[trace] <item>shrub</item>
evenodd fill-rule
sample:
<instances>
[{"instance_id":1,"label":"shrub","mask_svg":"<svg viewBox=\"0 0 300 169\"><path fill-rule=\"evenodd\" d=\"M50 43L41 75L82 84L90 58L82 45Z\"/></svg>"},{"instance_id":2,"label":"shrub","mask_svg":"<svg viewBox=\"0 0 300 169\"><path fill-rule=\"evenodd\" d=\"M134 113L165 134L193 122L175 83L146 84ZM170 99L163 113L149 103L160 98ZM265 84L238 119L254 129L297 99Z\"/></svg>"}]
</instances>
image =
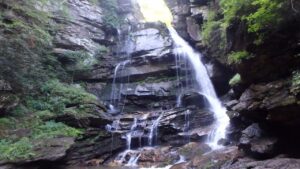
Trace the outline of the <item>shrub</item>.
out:
<instances>
[{"instance_id":1,"label":"shrub","mask_svg":"<svg viewBox=\"0 0 300 169\"><path fill-rule=\"evenodd\" d=\"M246 51L240 51L238 52L232 52L228 55L228 59L229 63L240 63L243 59L247 59L251 57L253 57Z\"/></svg>"},{"instance_id":2,"label":"shrub","mask_svg":"<svg viewBox=\"0 0 300 169\"><path fill-rule=\"evenodd\" d=\"M207 22L204 23L202 28L202 32L201 33L203 42L205 45L209 45L209 43L213 34L214 31L221 28L220 27L220 26L222 22L217 20L216 19L216 13L212 11L209 11L208 18Z\"/></svg>"},{"instance_id":3,"label":"shrub","mask_svg":"<svg viewBox=\"0 0 300 169\"><path fill-rule=\"evenodd\" d=\"M48 81L42 88L42 92L48 96L50 96L49 98L53 97L54 102L56 102L56 100L65 104L70 104L89 103L94 102L97 100L96 96L93 95L86 92L81 86L77 85L70 85L62 83L57 80L50 80L52 81Z\"/></svg>"},{"instance_id":4,"label":"shrub","mask_svg":"<svg viewBox=\"0 0 300 169\"><path fill-rule=\"evenodd\" d=\"M10 160L10 161L18 159L27 159L36 155L34 154L33 150L33 146L29 139L30 138L25 137L16 142L5 140L0 140L0 160Z\"/></svg>"},{"instance_id":5,"label":"shrub","mask_svg":"<svg viewBox=\"0 0 300 169\"><path fill-rule=\"evenodd\" d=\"M291 89L290 91L295 94L297 95L300 91L300 71L294 71L293 73L292 80L292 84Z\"/></svg>"},{"instance_id":6,"label":"shrub","mask_svg":"<svg viewBox=\"0 0 300 169\"><path fill-rule=\"evenodd\" d=\"M285 5L284 4L289 2L285 2L278 0L242 0L244 1L238 0L220 0L220 4L224 17L222 25L225 30L229 26L234 19L243 20L247 21L248 28L248 32L253 33L258 37L254 42L255 44L259 44L263 42L265 34L272 31L272 28L276 28L280 23L282 19L282 11Z\"/></svg>"},{"instance_id":7,"label":"shrub","mask_svg":"<svg viewBox=\"0 0 300 169\"><path fill-rule=\"evenodd\" d=\"M26 101L26 104L31 110L36 111L47 111L47 110L54 113L62 113L68 105L76 105L88 103L93 103L97 100L96 96L86 92L84 89L79 86L62 83L57 80L50 80L42 86L40 96L38 97L32 98L34 97L28 97Z\"/></svg>"},{"instance_id":8,"label":"shrub","mask_svg":"<svg viewBox=\"0 0 300 169\"><path fill-rule=\"evenodd\" d=\"M15 119L11 118L3 117L1 118L0 119L0 128L14 128L15 126Z\"/></svg>"},{"instance_id":9,"label":"shrub","mask_svg":"<svg viewBox=\"0 0 300 169\"><path fill-rule=\"evenodd\" d=\"M53 138L61 136L76 137L80 135L83 132L79 130L68 126L62 123L52 122L54 121L49 121L42 125L36 127L33 131L32 138L37 139Z\"/></svg>"},{"instance_id":10,"label":"shrub","mask_svg":"<svg viewBox=\"0 0 300 169\"><path fill-rule=\"evenodd\" d=\"M117 11L118 9L118 4L117 0L102 0L100 4L103 8L104 12L103 11L104 15L103 19L105 23L105 24L114 28L118 28L121 24L122 20L122 17L118 15Z\"/></svg>"},{"instance_id":11,"label":"shrub","mask_svg":"<svg viewBox=\"0 0 300 169\"><path fill-rule=\"evenodd\" d=\"M240 83L241 82L241 78L240 74L237 74L233 76L229 82L230 87L231 86L234 86Z\"/></svg>"}]
</instances>

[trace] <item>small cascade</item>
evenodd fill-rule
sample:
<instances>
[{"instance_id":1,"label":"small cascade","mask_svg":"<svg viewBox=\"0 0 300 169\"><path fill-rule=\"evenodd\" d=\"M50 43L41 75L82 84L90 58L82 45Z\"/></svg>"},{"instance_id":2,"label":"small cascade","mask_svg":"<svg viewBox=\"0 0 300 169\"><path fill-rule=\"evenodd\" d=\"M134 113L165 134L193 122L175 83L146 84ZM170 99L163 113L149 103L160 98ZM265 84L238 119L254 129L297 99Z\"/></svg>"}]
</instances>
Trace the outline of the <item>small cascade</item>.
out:
<instances>
[{"instance_id":1,"label":"small cascade","mask_svg":"<svg viewBox=\"0 0 300 169\"><path fill-rule=\"evenodd\" d=\"M116 81L118 77L118 73L121 72L121 76L122 74L124 69L129 62L130 64L130 60L128 60L118 63L116 67L115 67L113 79L111 94L110 101L111 99L110 110L115 111L116 111L116 107L118 107L118 104L121 99L121 93L123 86L123 85L121 82L119 88L117 86Z\"/></svg>"},{"instance_id":2,"label":"small cascade","mask_svg":"<svg viewBox=\"0 0 300 169\"><path fill-rule=\"evenodd\" d=\"M134 121L129 132L126 134L127 148L127 150L131 150L131 144L132 136L135 132L135 128L137 127L137 118L134 118Z\"/></svg>"},{"instance_id":3,"label":"small cascade","mask_svg":"<svg viewBox=\"0 0 300 169\"><path fill-rule=\"evenodd\" d=\"M185 113L185 120L184 131L186 138L187 142L190 142L190 137L189 133L190 125L190 112L191 114L190 110L186 110Z\"/></svg>"},{"instance_id":4,"label":"small cascade","mask_svg":"<svg viewBox=\"0 0 300 169\"><path fill-rule=\"evenodd\" d=\"M133 52L135 47L135 43L130 34L132 28L128 26L128 30L124 30L122 31L118 30L118 42L116 51L115 55L119 56L119 59L123 61L120 62L115 66L113 78L110 99L109 112L113 114L120 113L118 112L123 112L124 106L123 104L123 107L119 107L119 104L122 100L122 91L124 88L127 89L125 85L123 84L129 83L130 79L130 76L125 77L126 75L126 71L124 71L127 65L131 63L131 55ZM118 77L123 77L119 80Z\"/></svg>"},{"instance_id":5,"label":"small cascade","mask_svg":"<svg viewBox=\"0 0 300 169\"><path fill-rule=\"evenodd\" d=\"M161 113L159 117L155 120L153 122L150 128L150 132L148 138L148 142L149 146L153 146L154 139L157 138L158 133L157 130L159 123L164 114L165 113Z\"/></svg>"},{"instance_id":6,"label":"small cascade","mask_svg":"<svg viewBox=\"0 0 300 169\"><path fill-rule=\"evenodd\" d=\"M199 89L197 90L201 91L201 94L205 96L208 102L208 108L214 113L216 120L215 125L216 125L215 129L211 133L209 137L208 143L212 149L216 149L222 147L217 144L219 140L226 137L226 129L229 124L229 118L226 113L226 108L222 106L222 105L217 96L212 83L209 77L208 72L205 66L201 61L202 54L196 53L190 45L180 37L174 28L169 27L169 31L174 42L176 47L174 51L176 55L179 55L188 60L192 67L195 74L196 81ZM177 63L177 58L176 61Z\"/></svg>"},{"instance_id":7,"label":"small cascade","mask_svg":"<svg viewBox=\"0 0 300 169\"><path fill-rule=\"evenodd\" d=\"M137 166L137 163L141 155L139 152L138 154L132 155L129 160L127 164L124 166Z\"/></svg>"}]
</instances>

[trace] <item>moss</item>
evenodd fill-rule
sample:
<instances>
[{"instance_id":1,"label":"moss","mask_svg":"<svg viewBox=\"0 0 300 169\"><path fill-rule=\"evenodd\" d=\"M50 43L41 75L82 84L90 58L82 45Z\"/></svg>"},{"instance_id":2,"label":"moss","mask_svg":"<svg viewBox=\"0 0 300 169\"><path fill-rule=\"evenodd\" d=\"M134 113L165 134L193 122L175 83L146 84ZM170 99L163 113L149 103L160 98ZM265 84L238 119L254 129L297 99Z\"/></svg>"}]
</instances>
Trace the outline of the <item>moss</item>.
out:
<instances>
[{"instance_id":1,"label":"moss","mask_svg":"<svg viewBox=\"0 0 300 169\"><path fill-rule=\"evenodd\" d=\"M235 63L233 64L241 63L242 60L252 58L250 57L254 57L246 51L239 51L237 52L232 52L228 55L228 59L229 63L232 63L230 64Z\"/></svg>"},{"instance_id":2,"label":"moss","mask_svg":"<svg viewBox=\"0 0 300 169\"><path fill-rule=\"evenodd\" d=\"M233 76L229 82L230 87L231 86L234 86L240 83L241 83L241 78L240 74L237 74Z\"/></svg>"}]
</instances>

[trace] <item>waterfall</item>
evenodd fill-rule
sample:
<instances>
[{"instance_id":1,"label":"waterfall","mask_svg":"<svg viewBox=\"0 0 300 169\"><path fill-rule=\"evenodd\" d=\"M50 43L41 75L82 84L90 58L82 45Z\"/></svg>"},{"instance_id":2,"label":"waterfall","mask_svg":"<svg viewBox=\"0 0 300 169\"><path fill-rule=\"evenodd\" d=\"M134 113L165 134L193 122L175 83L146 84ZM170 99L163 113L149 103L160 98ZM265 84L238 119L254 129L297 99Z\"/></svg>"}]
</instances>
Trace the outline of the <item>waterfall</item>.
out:
<instances>
[{"instance_id":1,"label":"waterfall","mask_svg":"<svg viewBox=\"0 0 300 169\"><path fill-rule=\"evenodd\" d=\"M110 109L114 110L115 108L114 106L118 107L118 102L119 102L121 98L120 99L122 87L123 86L121 82L120 87L118 90L116 83L116 80L118 76L118 72L122 71L121 72L122 75L124 67L131 61L127 60L119 63L118 63L116 67L115 67L113 79L111 94L111 99L110 97L111 102Z\"/></svg>"},{"instance_id":2,"label":"waterfall","mask_svg":"<svg viewBox=\"0 0 300 169\"><path fill-rule=\"evenodd\" d=\"M196 53L190 45L184 40L180 37L174 28L169 27L169 31L172 38L175 44L175 49L174 51L176 55L179 55L188 60L193 69L195 76L196 81L199 88L199 93L205 96L208 102L208 107L214 114L216 120L215 125L215 129L211 133L209 137L208 143L212 149L216 149L222 146L217 145L219 140L226 137L226 129L229 124L229 118L226 113L226 108L222 106L222 105L217 96L212 83L209 77L208 72L205 66L201 60L202 55L200 53Z\"/></svg>"},{"instance_id":3,"label":"waterfall","mask_svg":"<svg viewBox=\"0 0 300 169\"><path fill-rule=\"evenodd\" d=\"M152 146L154 141L154 139L153 141L154 137L157 137L157 128L162 117L163 117L164 113L161 113L159 117L155 120L153 122L150 128L150 132L148 138L148 142L149 146Z\"/></svg>"}]
</instances>

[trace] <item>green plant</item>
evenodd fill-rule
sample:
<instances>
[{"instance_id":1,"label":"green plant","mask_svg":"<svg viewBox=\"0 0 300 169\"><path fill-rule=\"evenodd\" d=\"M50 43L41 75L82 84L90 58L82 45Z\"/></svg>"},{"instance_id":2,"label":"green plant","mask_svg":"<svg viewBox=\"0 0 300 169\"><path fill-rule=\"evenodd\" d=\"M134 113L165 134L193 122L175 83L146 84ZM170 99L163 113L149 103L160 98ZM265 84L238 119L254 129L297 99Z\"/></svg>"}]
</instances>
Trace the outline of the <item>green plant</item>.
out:
<instances>
[{"instance_id":1,"label":"green plant","mask_svg":"<svg viewBox=\"0 0 300 169\"><path fill-rule=\"evenodd\" d=\"M230 87L231 86L234 86L240 83L241 83L241 78L240 74L237 74L233 76L229 82Z\"/></svg>"},{"instance_id":2,"label":"green plant","mask_svg":"<svg viewBox=\"0 0 300 169\"><path fill-rule=\"evenodd\" d=\"M276 28L280 23L282 19L282 12L285 5L283 5L289 2L286 2L278 0L242 0L244 1L238 0L220 0L220 4L224 17L222 21L222 26L225 31L234 20L246 21L248 28L248 32L253 33L258 37L254 42L255 44L259 44L263 42L265 36L268 32L272 31L272 28Z\"/></svg>"},{"instance_id":3,"label":"green plant","mask_svg":"<svg viewBox=\"0 0 300 169\"><path fill-rule=\"evenodd\" d=\"M33 131L32 138L37 139L53 138L61 136L76 137L83 133L79 130L68 126L62 123L52 122L54 121L50 121L43 124L34 128Z\"/></svg>"},{"instance_id":4,"label":"green plant","mask_svg":"<svg viewBox=\"0 0 300 169\"><path fill-rule=\"evenodd\" d=\"M57 80L50 80L43 85L41 89L41 93L39 97L35 98L31 97L27 97L26 102L27 107L34 111L49 111L57 114L64 112L67 106L70 105L75 105L90 103L95 103L97 99L94 95L87 93L83 88L78 85L70 85L63 83L62 83Z\"/></svg>"},{"instance_id":5,"label":"green plant","mask_svg":"<svg viewBox=\"0 0 300 169\"><path fill-rule=\"evenodd\" d=\"M71 63L72 61L72 67L69 69L76 70L80 70L91 69L92 67L96 62L95 58L92 55L85 51L69 51L64 53L64 57L66 57Z\"/></svg>"},{"instance_id":6,"label":"green plant","mask_svg":"<svg viewBox=\"0 0 300 169\"><path fill-rule=\"evenodd\" d=\"M15 126L15 122L16 124L15 119L7 117L3 117L1 118L0 119L0 128L14 128Z\"/></svg>"},{"instance_id":7,"label":"green plant","mask_svg":"<svg viewBox=\"0 0 300 169\"><path fill-rule=\"evenodd\" d=\"M209 45L210 41L212 38L212 36L216 30L220 29L222 27L220 27L222 22L221 21L216 19L216 13L212 11L209 11L208 16L208 17L207 21L203 24L202 31L201 33L203 42L205 45Z\"/></svg>"},{"instance_id":8,"label":"green plant","mask_svg":"<svg viewBox=\"0 0 300 169\"><path fill-rule=\"evenodd\" d=\"M230 64L234 63L237 64L235 63L240 63L242 60L251 58L253 56L251 55L246 51L240 51L238 52L232 52L228 55L228 59L229 63L232 63Z\"/></svg>"},{"instance_id":9,"label":"green plant","mask_svg":"<svg viewBox=\"0 0 300 169\"><path fill-rule=\"evenodd\" d=\"M111 26L109 27L117 28L121 25L122 19L122 17L118 15L118 4L117 0L102 0L100 4L103 8L104 11L104 15L103 19L106 25Z\"/></svg>"},{"instance_id":10,"label":"green plant","mask_svg":"<svg viewBox=\"0 0 300 169\"><path fill-rule=\"evenodd\" d=\"M298 70L299 71L294 71L292 77L291 84L292 82L291 86L291 90L290 90L293 94L297 95L300 91L300 71Z\"/></svg>"},{"instance_id":11,"label":"green plant","mask_svg":"<svg viewBox=\"0 0 300 169\"><path fill-rule=\"evenodd\" d=\"M15 142L7 140L0 140L0 159L3 160L8 160L10 161L18 159L27 159L31 157L35 156L35 154L33 151L33 146L29 139L30 138L25 137Z\"/></svg>"}]
</instances>

